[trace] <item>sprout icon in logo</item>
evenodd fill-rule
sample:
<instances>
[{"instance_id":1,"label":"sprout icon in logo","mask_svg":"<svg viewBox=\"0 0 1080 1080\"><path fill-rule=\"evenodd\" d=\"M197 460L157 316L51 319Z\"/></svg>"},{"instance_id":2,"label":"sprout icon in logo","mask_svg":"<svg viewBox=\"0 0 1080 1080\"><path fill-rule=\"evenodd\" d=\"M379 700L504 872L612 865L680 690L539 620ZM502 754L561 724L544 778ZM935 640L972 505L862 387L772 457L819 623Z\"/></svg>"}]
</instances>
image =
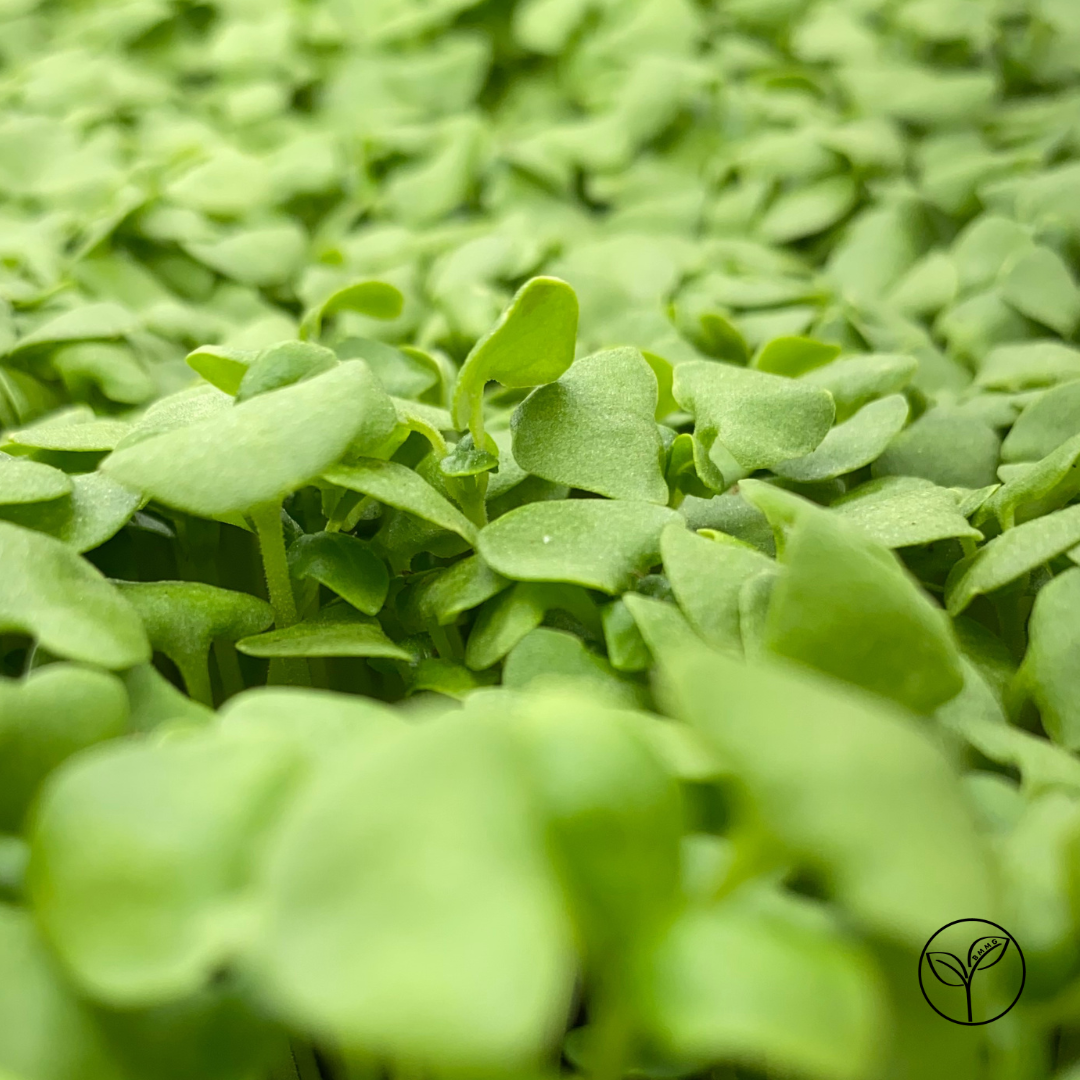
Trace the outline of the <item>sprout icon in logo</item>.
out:
<instances>
[{"instance_id":1,"label":"sprout icon in logo","mask_svg":"<svg viewBox=\"0 0 1080 1080\"><path fill-rule=\"evenodd\" d=\"M919 979L923 994L928 1003L943 1018L962 1025L977 1025L989 1023L1007 1013L1021 996L1026 973L1023 955L1014 938L997 924L981 919L962 919L946 925L934 934L924 948L919 960Z\"/></svg>"}]
</instances>

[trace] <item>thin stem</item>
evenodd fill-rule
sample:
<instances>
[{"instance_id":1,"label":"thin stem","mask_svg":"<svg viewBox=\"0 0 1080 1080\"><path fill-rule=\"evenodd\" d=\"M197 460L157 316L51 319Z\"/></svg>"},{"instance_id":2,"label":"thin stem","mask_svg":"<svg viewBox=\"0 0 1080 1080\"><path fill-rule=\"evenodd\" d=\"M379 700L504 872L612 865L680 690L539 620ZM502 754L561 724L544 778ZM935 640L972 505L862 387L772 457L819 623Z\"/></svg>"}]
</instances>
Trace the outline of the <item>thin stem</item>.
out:
<instances>
[{"instance_id":1,"label":"thin stem","mask_svg":"<svg viewBox=\"0 0 1080 1080\"><path fill-rule=\"evenodd\" d=\"M214 654L216 659L225 700L244 690L245 686L235 647L232 642L222 639L216 639L213 643Z\"/></svg>"},{"instance_id":2,"label":"thin stem","mask_svg":"<svg viewBox=\"0 0 1080 1080\"><path fill-rule=\"evenodd\" d=\"M280 501L256 507L250 514L258 539L270 600L275 616L275 628L282 629L293 625L298 621L296 604L286 554ZM310 686L310 674L306 660L298 657L271 660L268 683Z\"/></svg>"},{"instance_id":3,"label":"thin stem","mask_svg":"<svg viewBox=\"0 0 1080 1080\"><path fill-rule=\"evenodd\" d=\"M195 701L212 708L214 706L207 652L185 656L173 657L185 685L189 697Z\"/></svg>"},{"instance_id":4,"label":"thin stem","mask_svg":"<svg viewBox=\"0 0 1080 1080\"><path fill-rule=\"evenodd\" d=\"M454 625L446 626L432 625L428 631L441 659L459 661L464 658L464 648L460 633Z\"/></svg>"},{"instance_id":5,"label":"thin stem","mask_svg":"<svg viewBox=\"0 0 1080 1080\"><path fill-rule=\"evenodd\" d=\"M274 610L276 627L283 628L293 625L297 622L297 612L286 555L280 502L262 505L252 511L250 516L257 534L271 604Z\"/></svg>"},{"instance_id":6,"label":"thin stem","mask_svg":"<svg viewBox=\"0 0 1080 1080\"><path fill-rule=\"evenodd\" d=\"M321 1071L312 1046L305 1042L294 1040L291 1044L292 1054L299 1080L323 1080Z\"/></svg>"},{"instance_id":7,"label":"thin stem","mask_svg":"<svg viewBox=\"0 0 1080 1080\"><path fill-rule=\"evenodd\" d=\"M973 1019L972 1010L971 987L971 981L970 978L965 981L965 987L967 1002L967 1017L968 1023L971 1023Z\"/></svg>"},{"instance_id":8,"label":"thin stem","mask_svg":"<svg viewBox=\"0 0 1080 1080\"><path fill-rule=\"evenodd\" d=\"M631 1028L625 1006L609 992L605 996L606 1000L600 1002L599 1013L592 1034L592 1044L589 1059L589 1073L593 1080L621 1080L629 1063Z\"/></svg>"}]
</instances>

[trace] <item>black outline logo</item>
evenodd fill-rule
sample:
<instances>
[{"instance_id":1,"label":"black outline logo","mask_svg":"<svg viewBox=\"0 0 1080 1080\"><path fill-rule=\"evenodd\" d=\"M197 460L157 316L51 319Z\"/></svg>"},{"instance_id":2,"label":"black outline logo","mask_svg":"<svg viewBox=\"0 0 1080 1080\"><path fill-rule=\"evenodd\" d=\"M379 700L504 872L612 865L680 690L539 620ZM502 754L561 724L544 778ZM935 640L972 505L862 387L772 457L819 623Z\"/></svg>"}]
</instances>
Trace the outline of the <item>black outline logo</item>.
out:
<instances>
[{"instance_id":1,"label":"black outline logo","mask_svg":"<svg viewBox=\"0 0 1080 1080\"><path fill-rule=\"evenodd\" d=\"M932 1009L946 1020L964 1026L976 1026L991 1023L1008 1013L1020 998L1026 979L1026 966L1022 952L1014 938L999 925L988 920L971 918L955 920L943 926L931 936L920 954L918 971L920 987L925 999ZM1020 961L1020 984L1011 1002L1000 1012L986 1020L974 1020L972 1016L972 985L977 975L999 963L1012 947ZM992 927L1001 932L997 934L980 934L972 940L965 959L949 951L930 949L933 943L945 930L963 923L973 923L983 928ZM957 997L957 1010L963 1014L965 1002L967 1019L958 1019L943 1012L931 1000L923 981L924 973L928 969L938 983L964 989L965 998Z\"/></svg>"}]
</instances>

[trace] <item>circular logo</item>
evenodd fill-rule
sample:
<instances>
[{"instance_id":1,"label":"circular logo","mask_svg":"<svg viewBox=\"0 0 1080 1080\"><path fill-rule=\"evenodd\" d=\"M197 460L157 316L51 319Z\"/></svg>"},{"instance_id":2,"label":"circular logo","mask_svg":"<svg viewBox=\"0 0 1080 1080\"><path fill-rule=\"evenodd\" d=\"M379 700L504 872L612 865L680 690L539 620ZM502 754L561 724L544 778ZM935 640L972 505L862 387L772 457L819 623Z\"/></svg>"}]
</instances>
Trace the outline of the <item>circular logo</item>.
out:
<instances>
[{"instance_id":1,"label":"circular logo","mask_svg":"<svg viewBox=\"0 0 1080 1080\"><path fill-rule=\"evenodd\" d=\"M945 925L930 938L920 955L918 975L923 996L934 1011L948 1021L966 1026L991 1023L1010 1011L1021 995L1026 977L1024 957L1014 938L998 924L982 919L960 919Z\"/></svg>"}]
</instances>

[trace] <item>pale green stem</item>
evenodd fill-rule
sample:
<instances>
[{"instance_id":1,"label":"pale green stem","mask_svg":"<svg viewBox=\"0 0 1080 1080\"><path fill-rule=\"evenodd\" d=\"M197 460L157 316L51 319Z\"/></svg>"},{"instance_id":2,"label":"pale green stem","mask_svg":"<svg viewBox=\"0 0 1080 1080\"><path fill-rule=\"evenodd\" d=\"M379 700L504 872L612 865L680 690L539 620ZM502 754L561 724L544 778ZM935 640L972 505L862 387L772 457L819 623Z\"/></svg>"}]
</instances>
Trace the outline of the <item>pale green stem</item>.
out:
<instances>
[{"instance_id":1,"label":"pale green stem","mask_svg":"<svg viewBox=\"0 0 1080 1080\"><path fill-rule=\"evenodd\" d=\"M431 625L429 632L440 658L446 660L461 661L464 656L464 648L460 633L455 625L445 626Z\"/></svg>"},{"instance_id":2,"label":"pale green stem","mask_svg":"<svg viewBox=\"0 0 1080 1080\"><path fill-rule=\"evenodd\" d=\"M621 1080L629 1064L631 1036L631 1027L626 1007L610 991L600 1000L597 1018L593 1025L592 1040L589 1057L590 1066L589 1073L592 1080Z\"/></svg>"},{"instance_id":3,"label":"pale green stem","mask_svg":"<svg viewBox=\"0 0 1080 1080\"><path fill-rule=\"evenodd\" d=\"M258 507L249 513L258 538L270 600L275 616L275 628L282 629L294 625L298 620L294 593L286 555L280 501ZM272 684L310 685L310 675L306 661L302 658L285 658L271 661L268 681Z\"/></svg>"},{"instance_id":4,"label":"pale green stem","mask_svg":"<svg viewBox=\"0 0 1080 1080\"><path fill-rule=\"evenodd\" d=\"M213 644L214 652L222 685L223 694L226 699L240 692L245 688L243 677L234 643L224 639L216 639Z\"/></svg>"},{"instance_id":5,"label":"pale green stem","mask_svg":"<svg viewBox=\"0 0 1080 1080\"><path fill-rule=\"evenodd\" d=\"M307 1042L293 1041L291 1045L293 1059L299 1080L322 1080L322 1074L312 1047Z\"/></svg>"},{"instance_id":6,"label":"pale green stem","mask_svg":"<svg viewBox=\"0 0 1080 1080\"><path fill-rule=\"evenodd\" d=\"M187 690L188 696L195 701L213 708L213 699L207 653L184 656L176 656L172 658L176 664Z\"/></svg>"}]
</instances>

